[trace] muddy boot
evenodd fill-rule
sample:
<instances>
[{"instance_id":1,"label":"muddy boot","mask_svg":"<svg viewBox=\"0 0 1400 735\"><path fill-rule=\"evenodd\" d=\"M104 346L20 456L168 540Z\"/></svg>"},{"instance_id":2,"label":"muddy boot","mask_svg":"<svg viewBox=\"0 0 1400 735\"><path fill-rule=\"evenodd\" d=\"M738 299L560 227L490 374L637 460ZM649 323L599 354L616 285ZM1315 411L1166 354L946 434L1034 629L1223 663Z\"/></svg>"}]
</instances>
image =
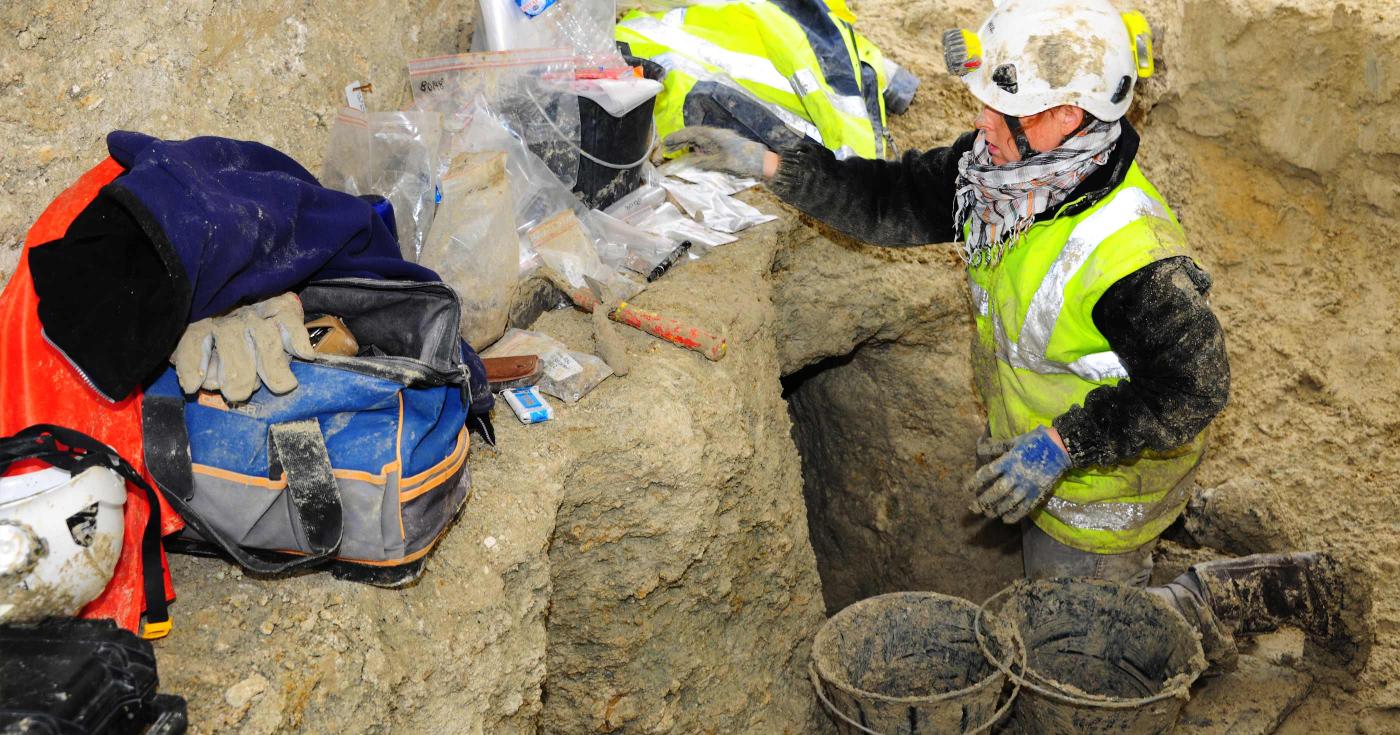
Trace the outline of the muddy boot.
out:
<instances>
[{"instance_id":1,"label":"muddy boot","mask_svg":"<svg viewBox=\"0 0 1400 735\"><path fill-rule=\"evenodd\" d=\"M1148 592L1162 599L1179 612L1186 621L1199 633L1203 652L1209 665L1204 676L1216 676L1233 671L1237 668L1239 653L1238 648L1230 629L1214 615L1206 602L1199 582L1192 573L1188 571L1166 585L1146 588Z\"/></svg>"},{"instance_id":2,"label":"muddy boot","mask_svg":"<svg viewBox=\"0 0 1400 735\"><path fill-rule=\"evenodd\" d=\"M1236 634L1246 635L1271 632L1284 625L1304 630L1311 641L1343 667L1349 667L1355 662L1364 642L1344 613L1344 605L1353 605L1360 595L1349 595L1339 566L1330 555L1322 552L1303 552L1288 554L1262 554L1234 559L1207 562L1193 566L1186 576L1194 577L1210 610L1223 626Z\"/></svg>"}]
</instances>

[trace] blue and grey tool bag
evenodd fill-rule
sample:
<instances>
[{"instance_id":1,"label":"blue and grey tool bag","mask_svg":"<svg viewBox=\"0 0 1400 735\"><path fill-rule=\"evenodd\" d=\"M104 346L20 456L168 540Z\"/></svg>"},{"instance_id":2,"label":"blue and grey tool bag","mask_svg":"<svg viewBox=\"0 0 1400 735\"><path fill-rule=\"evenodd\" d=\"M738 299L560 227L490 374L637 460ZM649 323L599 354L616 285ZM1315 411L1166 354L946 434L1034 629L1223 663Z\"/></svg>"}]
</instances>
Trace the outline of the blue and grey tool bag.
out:
<instances>
[{"instance_id":1,"label":"blue and grey tool bag","mask_svg":"<svg viewBox=\"0 0 1400 735\"><path fill-rule=\"evenodd\" d=\"M420 576L423 562L466 502L470 483L466 462L470 442L466 424L471 395L459 335L460 307L457 295L446 284L346 279L315 282L300 293L305 312L335 315L346 324L361 346L359 357L318 356L314 362L292 362L300 387L280 397L261 387L247 402L229 406L214 392L185 397L173 369L162 375L144 395L143 424L146 463L163 494L186 521L187 529L171 550L223 552L253 573L278 574L305 567L328 567L338 576L383 586L404 585Z\"/></svg>"}]
</instances>

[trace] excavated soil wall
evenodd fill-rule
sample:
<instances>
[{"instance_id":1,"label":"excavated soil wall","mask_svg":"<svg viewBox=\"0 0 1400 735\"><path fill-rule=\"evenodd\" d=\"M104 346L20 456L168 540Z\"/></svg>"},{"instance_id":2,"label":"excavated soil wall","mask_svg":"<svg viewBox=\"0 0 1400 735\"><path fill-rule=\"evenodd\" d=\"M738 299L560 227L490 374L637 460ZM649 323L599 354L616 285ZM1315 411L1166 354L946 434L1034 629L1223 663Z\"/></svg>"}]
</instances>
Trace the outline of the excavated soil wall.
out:
<instances>
[{"instance_id":1,"label":"excavated soil wall","mask_svg":"<svg viewBox=\"0 0 1400 735\"><path fill-rule=\"evenodd\" d=\"M1169 0L1142 3L1157 35L1158 75L1141 85L1130 117L1144 135L1139 162L1182 218L1198 260L1216 279L1212 300L1226 331L1233 373L1232 403L1212 428L1212 448L1198 476L1204 491L1188 512L1185 535L1204 547L1191 557L1305 549L1329 549L1347 564L1357 595L1349 613L1376 645L1361 673L1317 672L1330 684L1285 722L1282 732L1332 731L1395 732L1400 643L1397 639L1400 537L1393 526L1399 503L1400 412L1395 403L1400 367L1393 313L1400 300L1397 222L1400 188L1394 173L1399 158L1400 26L1388 2ZM962 511L967 499L950 495L965 474L979 417L960 385L970 386L955 356L971 337L967 312L909 330L918 340L861 337L857 351L788 379L790 406L803 459L813 541L831 607L871 594L920 585L949 592L994 587L1017 569L1014 545L1003 555L968 554L962 543L977 524ZM969 127L978 107L927 50L944 28L977 25L985 2L924 0L910 3L860 3L865 33L925 80L914 108L891 125L906 149L945 144Z\"/></svg>"},{"instance_id":2,"label":"excavated soil wall","mask_svg":"<svg viewBox=\"0 0 1400 735\"><path fill-rule=\"evenodd\" d=\"M475 496L415 587L390 593L310 575L276 582L246 578L219 562L176 557L176 631L158 646L165 688L188 696L200 731L669 732L811 732L821 721L804 680L807 643L827 608L891 589L925 588L980 598L1019 573L1014 535L969 515L960 489L981 424L967 369L968 313L960 264L945 246L889 252L836 239L761 193L751 199L783 218L661 281L639 301L727 332L732 352L718 365L631 333L632 376L610 380L551 425L523 428L502 417L502 450L474 453ZM1215 277L1214 303L1226 329L1234 377L1232 404L1218 421L1187 530L1212 553L1329 548L1374 592L1371 610L1357 609L1377 643L1360 674L1337 675L1285 722L1281 732L1400 732L1400 579L1398 355L1394 322L1400 138L1400 26L1386 1L1151 0L1145 9L1158 32L1159 75L1145 85L1131 116L1143 129L1142 167L1180 213L1200 261ZM0 15L0 273L11 271L24 228L60 189L103 155L102 134L121 127L174 137L208 133L262 140L316 168L344 83L373 80L378 110L406 102L403 60L465 47L469 23L461 3L114 3L9 3ZM988 6L982 0L865 2L853 3L867 34L925 79L915 106L893 126L906 149L945 143L967 128L975 107L931 51L944 27L975 25ZM553 312L537 325L580 349L591 349L588 321L574 312Z\"/></svg>"}]
</instances>

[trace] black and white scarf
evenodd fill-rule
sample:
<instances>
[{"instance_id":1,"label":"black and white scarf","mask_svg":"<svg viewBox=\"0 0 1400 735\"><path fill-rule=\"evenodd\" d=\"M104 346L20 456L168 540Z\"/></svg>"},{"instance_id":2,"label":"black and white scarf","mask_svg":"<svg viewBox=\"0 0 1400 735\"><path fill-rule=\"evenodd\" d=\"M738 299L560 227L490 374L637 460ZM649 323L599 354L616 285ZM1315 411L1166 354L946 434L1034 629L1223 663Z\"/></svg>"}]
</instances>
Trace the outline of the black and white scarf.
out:
<instances>
[{"instance_id":1,"label":"black and white scarf","mask_svg":"<svg viewBox=\"0 0 1400 735\"><path fill-rule=\"evenodd\" d=\"M1093 171L1107 162L1121 132L1121 124L1095 120L1057 148L1026 159L997 166L992 163L984 135L979 135L972 149L960 159L957 183L955 224L957 237L962 238L965 225L970 222L962 254L965 261L972 266L993 265L1032 226L1037 215L1063 203L1074 189Z\"/></svg>"}]
</instances>

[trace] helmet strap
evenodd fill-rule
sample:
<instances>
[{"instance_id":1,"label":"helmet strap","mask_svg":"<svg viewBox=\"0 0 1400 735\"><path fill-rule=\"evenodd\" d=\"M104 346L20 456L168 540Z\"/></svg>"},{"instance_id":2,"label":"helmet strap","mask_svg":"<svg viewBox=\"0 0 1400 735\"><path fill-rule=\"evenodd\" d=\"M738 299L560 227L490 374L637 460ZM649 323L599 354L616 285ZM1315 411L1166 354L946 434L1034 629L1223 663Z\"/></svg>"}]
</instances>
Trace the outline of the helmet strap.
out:
<instances>
[{"instance_id":1,"label":"helmet strap","mask_svg":"<svg viewBox=\"0 0 1400 735\"><path fill-rule=\"evenodd\" d=\"M1038 153L1030 144L1028 139L1025 134L1024 129L1019 118L1008 114L1002 113L1002 115L1015 140L1021 160L1026 160L1038 154Z\"/></svg>"}]
</instances>

